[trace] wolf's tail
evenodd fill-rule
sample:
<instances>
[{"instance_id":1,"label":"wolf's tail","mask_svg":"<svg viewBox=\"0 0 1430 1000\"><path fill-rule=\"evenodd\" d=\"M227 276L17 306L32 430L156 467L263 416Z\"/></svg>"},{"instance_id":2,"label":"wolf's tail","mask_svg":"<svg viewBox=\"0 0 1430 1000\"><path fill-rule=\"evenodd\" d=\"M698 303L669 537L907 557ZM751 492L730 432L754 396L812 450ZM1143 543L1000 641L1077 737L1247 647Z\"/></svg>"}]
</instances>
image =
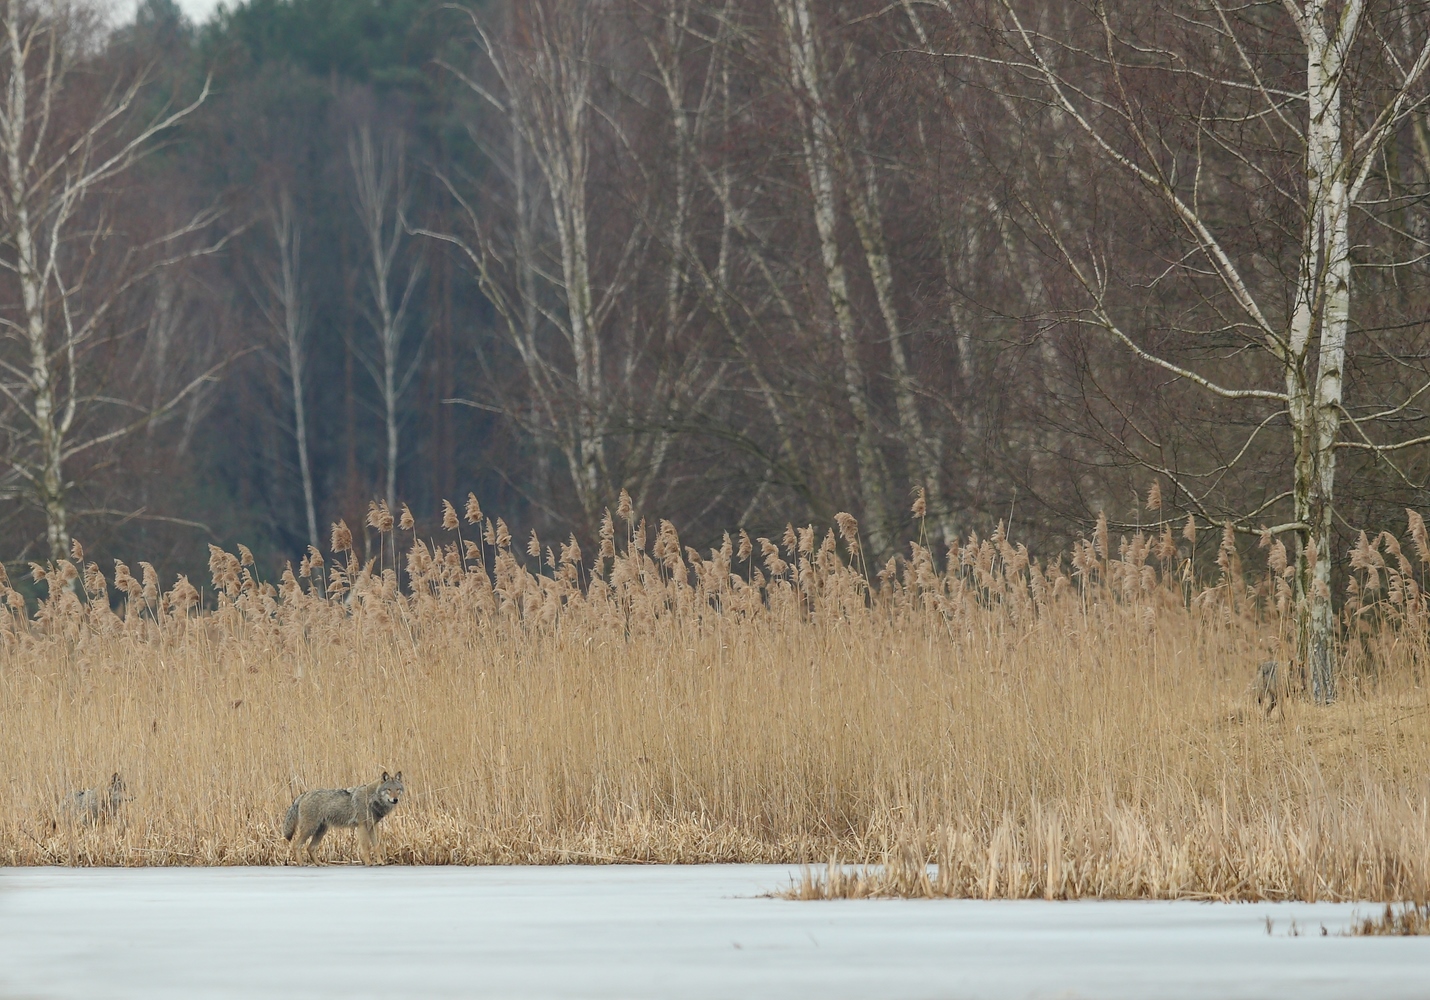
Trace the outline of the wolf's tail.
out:
<instances>
[{"instance_id":1,"label":"wolf's tail","mask_svg":"<svg viewBox=\"0 0 1430 1000\"><path fill-rule=\"evenodd\" d=\"M288 809L283 822L282 834L285 840L291 840L294 835L297 825L299 810L299 799L295 799Z\"/></svg>"}]
</instances>

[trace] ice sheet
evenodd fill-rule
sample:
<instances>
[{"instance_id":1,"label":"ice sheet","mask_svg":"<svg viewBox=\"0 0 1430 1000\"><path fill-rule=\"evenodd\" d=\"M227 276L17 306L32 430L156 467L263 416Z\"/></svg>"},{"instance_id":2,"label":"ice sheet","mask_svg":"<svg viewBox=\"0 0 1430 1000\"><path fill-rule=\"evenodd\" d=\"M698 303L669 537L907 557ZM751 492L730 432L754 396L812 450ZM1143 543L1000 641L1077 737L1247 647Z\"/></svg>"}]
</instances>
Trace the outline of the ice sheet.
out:
<instances>
[{"instance_id":1,"label":"ice sheet","mask_svg":"<svg viewBox=\"0 0 1430 1000\"><path fill-rule=\"evenodd\" d=\"M1372 906L1129 902L869 901L793 902L757 896L788 882L793 869L761 866L532 868L0 869L0 998L364 998L368 997L635 998L998 998L1031 997L1422 998L1430 995L1430 939L1320 937L1323 922L1332 935ZM1293 918L1309 936L1287 937Z\"/></svg>"}]
</instances>

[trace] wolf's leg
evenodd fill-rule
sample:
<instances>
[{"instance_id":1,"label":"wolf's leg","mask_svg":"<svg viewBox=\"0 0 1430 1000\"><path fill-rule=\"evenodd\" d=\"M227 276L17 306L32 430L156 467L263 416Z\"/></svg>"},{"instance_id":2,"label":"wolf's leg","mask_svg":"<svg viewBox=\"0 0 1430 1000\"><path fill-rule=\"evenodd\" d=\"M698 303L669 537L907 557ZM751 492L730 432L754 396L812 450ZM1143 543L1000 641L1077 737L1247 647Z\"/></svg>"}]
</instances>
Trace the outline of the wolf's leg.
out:
<instances>
[{"instance_id":1,"label":"wolf's leg","mask_svg":"<svg viewBox=\"0 0 1430 1000\"><path fill-rule=\"evenodd\" d=\"M357 835L361 854L365 865L372 865L372 851L374 840L373 835L374 831L365 824L360 823L357 828Z\"/></svg>"},{"instance_id":2,"label":"wolf's leg","mask_svg":"<svg viewBox=\"0 0 1430 1000\"><path fill-rule=\"evenodd\" d=\"M294 801L285 820L285 827L287 827L290 817L292 822L290 842L291 846L290 853L295 862L302 864L300 852L314 834L316 825L310 811L309 803L305 794Z\"/></svg>"},{"instance_id":3,"label":"wolf's leg","mask_svg":"<svg viewBox=\"0 0 1430 1000\"><path fill-rule=\"evenodd\" d=\"M295 828L290 841L290 857L296 862L301 864L301 852L305 844L312 834L312 830L300 820Z\"/></svg>"},{"instance_id":4,"label":"wolf's leg","mask_svg":"<svg viewBox=\"0 0 1430 1000\"><path fill-rule=\"evenodd\" d=\"M320 863L317 858L315 852L326 833L329 825L325 822L320 822L312 834L307 847L307 852L310 859L316 864Z\"/></svg>"}]
</instances>

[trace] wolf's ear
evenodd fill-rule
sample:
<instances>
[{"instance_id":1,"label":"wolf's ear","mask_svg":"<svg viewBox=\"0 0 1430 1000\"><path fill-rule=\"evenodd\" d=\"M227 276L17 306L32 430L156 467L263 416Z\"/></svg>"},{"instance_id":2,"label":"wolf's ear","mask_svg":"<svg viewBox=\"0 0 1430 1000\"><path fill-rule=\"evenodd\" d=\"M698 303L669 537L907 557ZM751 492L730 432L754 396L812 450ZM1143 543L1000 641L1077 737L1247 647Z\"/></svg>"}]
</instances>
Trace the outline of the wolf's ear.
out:
<instances>
[{"instance_id":1,"label":"wolf's ear","mask_svg":"<svg viewBox=\"0 0 1430 1000\"><path fill-rule=\"evenodd\" d=\"M382 773L380 780L384 782L390 780L388 772L384 770Z\"/></svg>"},{"instance_id":2,"label":"wolf's ear","mask_svg":"<svg viewBox=\"0 0 1430 1000\"><path fill-rule=\"evenodd\" d=\"M395 779L401 782L402 778L402 773L400 770L396 772Z\"/></svg>"}]
</instances>

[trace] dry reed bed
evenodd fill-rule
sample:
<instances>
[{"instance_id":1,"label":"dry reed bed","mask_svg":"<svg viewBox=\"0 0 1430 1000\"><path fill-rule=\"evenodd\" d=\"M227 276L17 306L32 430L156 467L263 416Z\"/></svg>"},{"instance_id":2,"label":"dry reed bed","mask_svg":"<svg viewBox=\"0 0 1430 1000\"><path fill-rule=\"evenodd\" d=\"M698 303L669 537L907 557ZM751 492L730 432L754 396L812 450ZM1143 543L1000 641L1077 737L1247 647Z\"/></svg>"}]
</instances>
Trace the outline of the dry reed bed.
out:
<instances>
[{"instance_id":1,"label":"dry reed bed","mask_svg":"<svg viewBox=\"0 0 1430 1000\"><path fill-rule=\"evenodd\" d=\"M925 894L970 896L1425 899L1430 888L1430 704L1419 682L1427 646L1416 572L1383 535L1361 551L1341 700L1323 709L1296 698L1267 720L1247 692L1256 662L1285 653L1276 606L1284 559L1272 544L1266 578L1248 588L1231 539L1222 539L1223 583L1193 591L1186 580L1190 542L1133 536L1114 551L1104 526L1063 565L1040 565L1002 537L969 540L941 572L923 547L868 579L858 553L856 527L841 514L842 537L793 528L779 541L732 539L706 555L682 547L673 527L607 520L597 558L584 560L574 543L519 559L503 523L484 520L471 502L466 525L447 507L444 541L421 542L381 508L373 512L387 559L358 566L343 525L327 561L315 554L273 586L257 578L246 554L212 553L215 591L203 611L186 580L162 594L152 573L117 568L112 585L84 558L39 569L52 588L37 614L0 616L0 731L9 806L0 822L0 864L271 864L287 860L276 822L296 791L368 780L383 768L404 770L410 795L384 828L389 859L412 863L693 862L884 862L866 874L810 875L795 895ZM83 830L56 823L56 804L69 789L100 783L117 769L129 784L124 822ZM323 845L330 859L353 857L351 838L338 834ZM407 549L400 578L390 565L397 546Z\"/></svg>"}]
</instances>

